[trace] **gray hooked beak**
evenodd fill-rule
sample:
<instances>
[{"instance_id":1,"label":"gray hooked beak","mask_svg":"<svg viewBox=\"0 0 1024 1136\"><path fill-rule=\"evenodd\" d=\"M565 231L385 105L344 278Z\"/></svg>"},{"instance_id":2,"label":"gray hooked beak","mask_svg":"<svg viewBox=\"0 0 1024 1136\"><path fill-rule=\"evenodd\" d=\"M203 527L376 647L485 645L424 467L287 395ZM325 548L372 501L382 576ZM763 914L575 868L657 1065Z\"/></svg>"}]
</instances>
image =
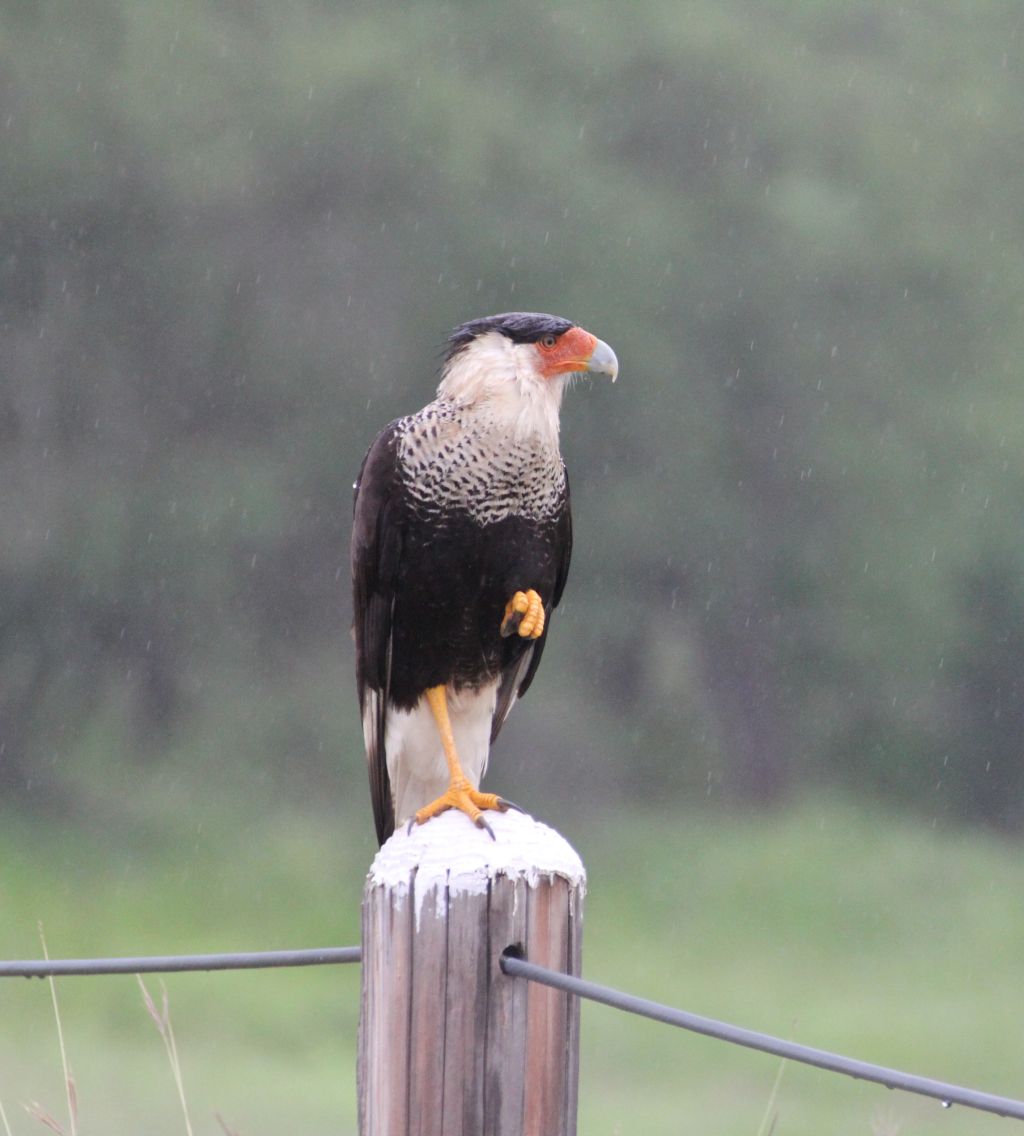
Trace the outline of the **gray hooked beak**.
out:
<instances>
[{"instance_id":1,"label":"gray hooked beak","mask_svg":"<svg viewBox=\"0 0 1024 1136\"><path fill-rule=\"evenodd\" d=\"M598 339L586 365L586 370L591 373L600 373L609 375L613 383L616 379L618 372L618 361L615 353L611 347L602 340Z\"/></svg>"}]
</instances>

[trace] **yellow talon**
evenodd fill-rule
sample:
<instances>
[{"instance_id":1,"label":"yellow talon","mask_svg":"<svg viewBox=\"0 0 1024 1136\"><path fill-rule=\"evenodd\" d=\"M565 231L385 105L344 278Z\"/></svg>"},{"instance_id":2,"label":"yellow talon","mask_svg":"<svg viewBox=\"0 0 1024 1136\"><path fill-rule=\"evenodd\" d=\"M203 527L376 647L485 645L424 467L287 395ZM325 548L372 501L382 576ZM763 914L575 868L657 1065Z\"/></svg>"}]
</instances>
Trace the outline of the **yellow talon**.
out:
<instances>
[{"instance_id":1,"label":"yellow talon","mask_svg":"<svg viewBox=\"0 0 1024 1136\"><path fill-rule=\"evenodd\" d=\"M457 809L467 814L477 827L485 829L494 840L494 833L484 817L482 810L491 809L504 812L511 806L495 794L482 793L473 788L463 772L456 750L447 704L447 692L444 684L426 689L424 694L436 723L449 771L449 787L443 794L416 812L412 820L421 825L438 814L451 808Z\"/></svg>"},{"instance_id":2,"label":"yellow talon","mask_svg":"<svg viewBox=\"0 0 1024 1136\"><path fill-rule=\"evenodd\" d=\"M510 636L515 630L523 638L537 639L543 633L545 625L545 613L542 599L534 589L525 592L517 591L507 603L500 630L503 637Z\"/></svg>"},{"instance_id":3,"label":"yellow talon","mask_svg":"<svg viewBox=\"0 0 1024 1136\"><path fill-rule=\"evenodd\" d=\"M417 824L422 824L433 817L453 807L463 812L479 827L488 828L481 811L489 809L507 812L508 805L497 794L480 792L474 789L463 776L452 781L445 793L417 811L414 818Z\"/></svg>"}]
</instances>

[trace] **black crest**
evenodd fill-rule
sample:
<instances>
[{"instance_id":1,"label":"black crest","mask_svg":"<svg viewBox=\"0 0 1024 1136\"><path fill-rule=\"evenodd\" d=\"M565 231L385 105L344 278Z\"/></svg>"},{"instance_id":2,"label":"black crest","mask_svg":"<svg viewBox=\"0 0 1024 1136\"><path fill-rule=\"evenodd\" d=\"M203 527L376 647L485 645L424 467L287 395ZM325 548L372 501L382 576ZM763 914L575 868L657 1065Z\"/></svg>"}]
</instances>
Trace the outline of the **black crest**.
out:
<instances>
[{"instance_id":1,"label":"black crest","mask_svg":"<svg viewBox=\"0 0 1024 1136\"><path fill-rule=\"evenodd\" d=\"M455 328L449 337L445 354L445 362L449 361L478 337L490 331L497 331L516 343L535 343L547 334L561 335L576 325L570 320L544 313L520 312L510 312L474 319Z\"/></svg>"}]
</instances>

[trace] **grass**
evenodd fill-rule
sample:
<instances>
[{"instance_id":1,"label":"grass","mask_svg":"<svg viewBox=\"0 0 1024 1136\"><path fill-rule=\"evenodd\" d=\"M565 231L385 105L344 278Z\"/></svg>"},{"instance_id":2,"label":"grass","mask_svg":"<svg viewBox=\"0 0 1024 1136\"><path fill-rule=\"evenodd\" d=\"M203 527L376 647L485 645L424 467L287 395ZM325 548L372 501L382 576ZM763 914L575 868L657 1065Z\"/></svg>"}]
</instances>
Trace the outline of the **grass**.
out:
<instances>
[{"instance_id":1,"label":"grass","mask_svg":"<svg viewBox=\"0 0 1024 1136\"><path fill-rule=\"evenodd\" d=\"M558 825L578 847L589 869L584 973L595 979L701 1013L871 1060L1009 1095L1024 1095L1019 1023L1024 1015L1019 946L1024 940L1024 866L1018 846L979 832L951 831L841 803L818 800L774 816L703 813L606 815L566 812ZM226 799L204 801L204 828L184 831L177 812L134 825L35 827L12 815L0 827L0 956L37 957L40 920L53 956L258 949L357 943L359 890L373 850L362 800L300 812L238 806ZM57 980L67 1065L75 1071L79 1133L144 1130L157 1136L185 1131L176 1081L180 1077L195 1133L354 1133L358 969L342 967L166 977L179 1066L172 1077L161 1036L143 1005L132 977ZM1008 1122L826 1074L774 1059L586 1004L583 1009L581 1136L698 1133L787 1136L933 1132L956 1136L1004 1133ZM36 1100L50 1115L65 1107L66 1082L49 994L40 982L6 980L0 987L0 1098L13 1136L43 1130L21 1107Z\"/></svg>"},{"instance_id":2,"label":"grass","mask_svg":"<svg viewBox=\"0 0 1024 1136\"><path fill-rule=\"evenodd\" d=\"M1024 941L1024 871L1017 848L976 832L939 833L926 825L819 801L777 817L652 819L616 826L605 843L584 851L590 874L584 970L609 982L701 1013L884 1064L1013 1096L1024 1092L1020 1048L1011 1043L1024 1003L1014 945ZM693 1131L755 1133L778 1068L775 1059L639 1022L627 1025L599 1008L585 1008L583 1082L601 1090L584 1098L585 1132L672 1132L672 1115L697 1118ZM790 1064L773 1100L780 1133L870 1133L878 1109L910 1132L927 1120L929 1132L979 1133L1003 1131L1007 1122L955 1110Z\"/></svg>"},{"instance_id":3,"label":"grass","mask_svg":"<svg viewBox=\"0 0 1024 1136\"><path fill-rule=\"evenodd\" d=\"M193 1136L193 1132L184 1085L182 1071L169 1010L169 1001L165 983L161 980L162 999L159 1010L140 974L136 976L143 998L143 1002L163 1041L181 1108L183 1121L187 1136Z\"/></svg>"}]
</instances>

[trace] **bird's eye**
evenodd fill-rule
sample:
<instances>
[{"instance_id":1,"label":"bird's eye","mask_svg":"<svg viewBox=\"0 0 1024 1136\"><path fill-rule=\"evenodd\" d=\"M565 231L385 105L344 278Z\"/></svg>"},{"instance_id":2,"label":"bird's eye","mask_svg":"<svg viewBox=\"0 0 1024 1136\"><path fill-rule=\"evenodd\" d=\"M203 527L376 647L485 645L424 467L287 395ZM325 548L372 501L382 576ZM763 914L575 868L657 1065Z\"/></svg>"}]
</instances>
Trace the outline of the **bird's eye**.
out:
<instances>
[{"instance_id":1,"label":"bird's eye","mask_svg":"<svg viewBox=\"0 0 1024 1136\"><path fill-rule=\"evenodd\" d=\"M540 341L542 346L546 348L553 348L557 341L557 337L553 333L548 333L542 337Z\"/></svg>"}]
</instances>

